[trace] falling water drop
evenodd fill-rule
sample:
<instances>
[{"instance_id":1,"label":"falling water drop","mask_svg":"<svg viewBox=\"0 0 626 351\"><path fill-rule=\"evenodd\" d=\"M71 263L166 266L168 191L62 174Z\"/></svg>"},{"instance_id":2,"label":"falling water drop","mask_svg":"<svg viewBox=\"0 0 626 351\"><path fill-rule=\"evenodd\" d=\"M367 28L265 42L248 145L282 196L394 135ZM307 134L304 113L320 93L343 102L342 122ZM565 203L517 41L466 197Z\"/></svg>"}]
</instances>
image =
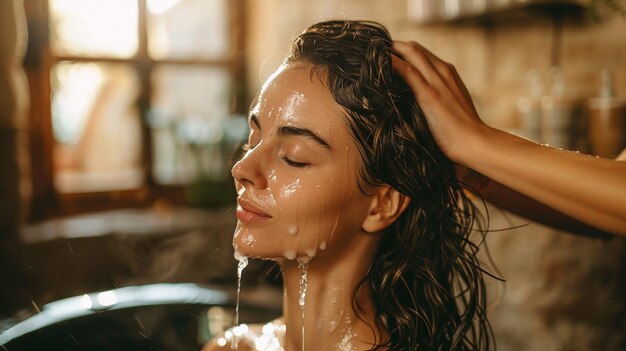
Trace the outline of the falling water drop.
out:
<instances>
[{"instance_id":1,"label":"falling water drop","mask_svg":"<svg viewBox=\"0 0 626 351\"><path fill-rule=\"evenodd\" d=\"M235 323L235 327L239 326L239 313L240 295L241 285L242 273L248 264L248 257L241 255L236 252L234 257L239 261L237 270L238 278L237 293L236 302ZM239 339L236 335L232 341L231 346L231 350L238 350L238 345Z\"/></svg>"},{"instance_id":2,"label":"falling water drop","mask_svg":"<svg viewBox=\"0 0 626 351\"><path fill-rule=\"evenodd\" d=\"M301 308L302 318L302 346L301 351L304 351L305 345L305 307L306 293L308 285L307 278L309 260L310 262L311 258L309 257L305 257L301 258L298 258L298 266L301 274L300 281L300 290L299 288L300 295L299 300L299 304Z\"/></svg>"},{"instance_id":3,"label":"falling water drop","mask_svg":"<svg viewBox=\"0 0 626 351\"><path fill-rule=\"evenodd\" d=\"M35 309L36 309L37 313L41 313L41 311L39 307L35 301L33 300L31 300L31 303Z\"/></svg>"},{"instance_id":4,"label":"falling water drop","mask_svg":"<svg viewBox=\"0 0 626 351\"><path fill-rule=\"evenodd\" d=\"M289 235L294 236L298 234L298 229L296 225L294 224L289 226L288 225L287 231Z\"/></svg>"},{"instance_id":5,"label":"falling water drop","mask_svg":"<svg viewBox=\"0 0 626 351\"><path fill-rule=\"evenodd\" d=\"M308 257L313 258L316 254L316 249L314 248L310 249L305 250L306 253Z\"/></svg>"},{"instance_id":6,"label":"falling water drop","mask_svg":"<svg viewBox=\"0 0 626 351\"><path fill-rule=\"evenodd\" d=\"M296 251L291 249L287 249L284 254L286 259L290 260L294 260L296 257Z\"/></svg>"}]
</instances>

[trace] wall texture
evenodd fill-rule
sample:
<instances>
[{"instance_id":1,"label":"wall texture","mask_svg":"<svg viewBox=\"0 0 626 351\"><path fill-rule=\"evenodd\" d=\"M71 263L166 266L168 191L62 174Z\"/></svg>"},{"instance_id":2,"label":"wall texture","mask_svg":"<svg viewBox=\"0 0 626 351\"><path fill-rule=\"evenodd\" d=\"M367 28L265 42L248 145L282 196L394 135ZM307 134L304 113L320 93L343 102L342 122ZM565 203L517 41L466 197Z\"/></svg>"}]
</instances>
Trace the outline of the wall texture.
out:
<instances>
[{"instance_id":1,"label":"wall texture","mask_svg":"<svg viewBox=\"0 0 626 351\"><path fill-rule=\"evenodd\" d=\"M563 16L560 26L553 16L543 13L533 13L494 19L489 21L421 26L410 21L406 14L406 0L396 0L385 2L371 0L315 1L260 0L248 2L246 44L249 96L253 96L267 77L280 63L287 51L289 42L309 25L321 20L336 18L367 19L379 21L387 26L395 40L416 40L435 53L455 65L474 97L484 119L494 125L505 128L514 128L518 124L516 113L517 101L526 91L525 74L532 69L539 70L548 88L550 68L556 63L564 70L569 95L574 98L585 98L594 96L599 88L599 79L601 68L611 69L614 75L617 91L626 97L626 41L618 33L626 32L626 19L610 15L595 21L583 16Z\"/></svg>"},{"instance_id":2,"label":"wall texture","mask_svg":"<svg viewBox=\"0 0 626 351\"><path fill-rule=\"evenodd\" d=\"M280 63L292 38L313 22L337 17L376 20L386 24L395 39L418 41L456 66L473 96L483 119L496 127L511 129L518 127L517 102L526 90L525 74L531 69L536 69L547 84L550 67L560 65L566 77L568 94L573 98L584 99L595 95L599 87L599 76L601 68L610 68L614 74L616 91L626 97L626 41L621 33L626 33L626 18L610 17L595 22L583 17L566 17L560 22L545 14L530 14L489 21L448 25L418 26L406 18L406 1L345 0L341 1L321 0L317 1L262 0L248 2L247 50L250 96L254 94L269 75ZM492 257L506 283L489 282L491 304L490 315L500 350L626 350L626 283L622 280L626 275L626 240L617 238L607 241L578 237L541 226L491 208L492 230L526 225L518 229L492 232L489 236L488 243Z\"/></svg>"}]
</instances>

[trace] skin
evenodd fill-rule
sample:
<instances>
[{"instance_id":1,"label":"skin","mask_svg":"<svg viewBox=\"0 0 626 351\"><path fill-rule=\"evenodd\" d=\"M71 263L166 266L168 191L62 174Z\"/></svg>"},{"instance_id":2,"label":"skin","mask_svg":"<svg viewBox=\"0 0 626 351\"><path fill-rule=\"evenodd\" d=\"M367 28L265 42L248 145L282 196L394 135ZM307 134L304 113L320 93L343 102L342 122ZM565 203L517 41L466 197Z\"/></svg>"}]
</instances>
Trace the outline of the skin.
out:
<instances>
[{"instance_id":1,"label":"skin","mask_svg":"<svg viewBox=\"0 0 626 351\"><path fill-rule=\"evenodd\" d=\"M364 194L358 188L360 156L346 125L344 112L317 77L304 65L293 64L283 66L263 86L257 103L250 113L250 134L248 151L232 170L238 192L237 227L232 241L237 254L250 257L276 260L282 269L284 284L283 321L287 328L283 347L288 350L300 350L302 343L302 315L299 303L300 273L295 257L309 259L305 320L305 348L311 350L334 350L349 332L355 349L369 349L375 340L380 340L382 336L373 331L374 311L369 291L361 289L355 297L367 312L358 318L352 309L354 291L369 267L382 230L394 222L408 204L408 200L388 186L366 186ZM203 350L230 350L230 344L221 347L214 341ZM247 350L245 343L239 343L239 350Z\"/></svg>"},{"instance_id":2,"label":"skin","mask_svg":"<svg viewBox=\"0 0 626 351\"><path fill-rule=\"evenodd\" d=\"M489 178L478 183L486 200L494 199L506 209L542 223L553 225L559 228L586 233L594 229L615 234L626 235L626 161L626 152L615 160L604 159L565 150L547 147L488 126L480 120L470 96L461 79L452 65L443 61L415 42L396 41L392 47L396 55L392 58L394 67L411 88L427 119L430 128L438 144L450 159L464 167ZM461 176L473 173L461 171Z\"/></svg>"},{"instance_id":3,"label":"skin","mask_svg":"<svg viewBox=\"0 0 626 351\"><path fill-rule=\"evenodd\" d=\"M248 257L279 259L333 254L344 247L355 233L359 231L370 205L370 197L360 192L357 185L359 161L358 152L342 122L342 111L322 85L311 82L309 70L302 67L288 68L284 65L263 87L257 103L250 113L250 126L249 149L242 159L234 166L232 172L238 192L238 223L234 236L234 245L237 252ZM311 131L320 140L304 135L288 135L285 128ZM245 218L256 208L272 217L258 220ZM301 84L302 79L310 84Z\"/></svg>"}]
</instances>

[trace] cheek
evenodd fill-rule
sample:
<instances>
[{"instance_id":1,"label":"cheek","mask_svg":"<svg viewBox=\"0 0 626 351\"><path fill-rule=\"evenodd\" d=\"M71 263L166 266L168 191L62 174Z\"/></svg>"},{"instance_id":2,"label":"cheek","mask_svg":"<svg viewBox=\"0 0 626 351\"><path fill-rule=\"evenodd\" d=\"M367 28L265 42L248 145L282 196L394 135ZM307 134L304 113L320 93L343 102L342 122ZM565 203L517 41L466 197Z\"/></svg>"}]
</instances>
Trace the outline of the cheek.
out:
<instances>
[{"instance_id":1,"label":"cheek","mask_svg":"<svg viewBox=\"0 0 626 351\"><path fill-rule=\"evenodd\" d=\"M289 212L293 216L286 226L289 235L297 236L299 240L299 247L298 251L311 257L326 251L330 252L356 235L361 228L367 209L366 199L353 184L329 183L305 187L296 202Z\"/></svg>"},{"instance_id":2,"label":"cheek","mask_svg":"<svg viewBox=\"0 0 626 351\"><path fill-rule=\"evenodd\" d=\"M287 176L277 177L271 174L268 178L268 193L275 194L274 220L271 224L260 226L248 226L238 223L233 239L234 250L244 256L260 258L286 258L291 259L298 257L324 255L336 252L357 234L360 230L369 205L368 200L360 191L357 186L346 179L329 178L321 179L293 176L286 180ZM256 200L261 202L259 196Z\"/></svg>"},{"instance_id":3,"label":"cheek","mask_svg":"<svg viewBox=\"0 0 626 351\"><path fill-rule=\"evenodd\" d=\"M298 201L298 199L302 198L304 194L302 194L300 182L301 184L301 180L302 179L298 178L290 182L285 185L279 187L278 194L278 199L279 197L283 203L288 204L294 201Z\"/></svg>"},{"instance_id":4,"label":"cheek","mask_svg":"<svg viewBox=\"0 0 626 351\"><path fill-rule=\"evenodd\" d=\"M361 230L368 208L367 199L354 188L348 194L344 193L327 202L324 209L321 213L320 225L322 226L323 239L320 243L320 249L325 249L326 246L331 249L340 244L349 240Z\"/></svg>"}]
</instances>

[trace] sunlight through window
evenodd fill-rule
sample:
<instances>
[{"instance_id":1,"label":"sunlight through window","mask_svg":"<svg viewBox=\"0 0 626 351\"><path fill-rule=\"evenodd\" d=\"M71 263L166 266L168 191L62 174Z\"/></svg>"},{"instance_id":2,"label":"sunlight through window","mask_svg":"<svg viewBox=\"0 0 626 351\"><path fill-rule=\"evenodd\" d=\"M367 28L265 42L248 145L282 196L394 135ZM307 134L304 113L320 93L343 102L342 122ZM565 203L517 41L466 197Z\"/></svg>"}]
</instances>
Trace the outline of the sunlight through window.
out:
<instances>
[{"instance_id":1,"label":"sunlight through window","mask_svg":"<svg viewBox=\"0 0 626 351\"><path fill-rule=\"evenodd\" d=\"M230 50L229 30L229 17L224 15L228 13L228 4L226 0L148 0L149 20L148 26L149 52L151 56L158 59L167 58L219 59L228 55Z\"/></svg>"},{"instance_id":2,"label":"sunlight through window","mask_svg":"<svg viewBox=\"0 0 626 351\"><path fill-rule=\"evenodd\" d=\"M138 48L138 6L136 1L132 0L50 0L49 4L51 24L51 44L53 52L58 55L104 56L124 58L134 56Z\"/></svg>"}]
</instances>

